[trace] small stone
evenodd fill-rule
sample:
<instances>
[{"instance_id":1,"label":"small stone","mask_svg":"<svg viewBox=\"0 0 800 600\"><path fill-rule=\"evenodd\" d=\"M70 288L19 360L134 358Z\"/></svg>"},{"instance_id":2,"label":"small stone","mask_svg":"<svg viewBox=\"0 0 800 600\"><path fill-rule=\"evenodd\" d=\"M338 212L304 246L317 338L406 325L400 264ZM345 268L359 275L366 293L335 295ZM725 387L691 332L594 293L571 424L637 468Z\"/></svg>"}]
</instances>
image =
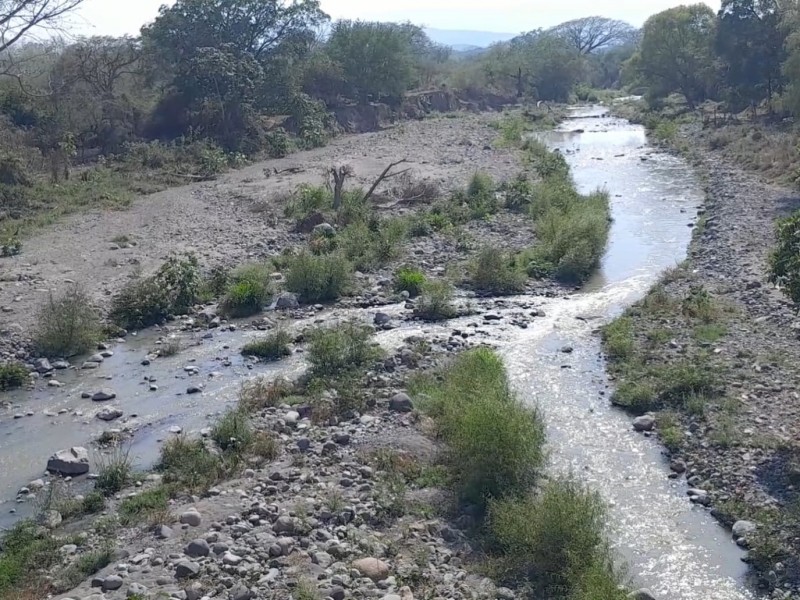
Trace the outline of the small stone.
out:
<instances>
[{"instance_id":1,"label":"small stone","mask_svg":"<svg viewBox=\"0 0 800 600\"><path fill-rule=\"evenodd\" d=\"M112 390L108 388L103 389L94 393L91 398L94 401L105 401L112 400L116 398L116 393Z\"/></svg>"},{"instance_id":2,"label":"small stone","mask_svg":"<svg viewBox=\"0 0 800 600\"><path fill-rule=\"evenodd\" d=\"M251 600L256 597L251 590L246 587L242 584L237 584L230 590L229 594L230 600Z\"/></svg>"},{"instance_id":3,"label":"small stone","mask_svg":"<svg viewBox=\"0 0 800 600\"><path fill-rule=\"evenodd\" d=\"M294 533L295 529L295 522L291 517L287 516L280 516L273 525L273 531L277 534L290 534Z\"/></svg>"},{"instance_id":4,"label":"small stone","mask_svg":"<svg viewBox=\"0 0 800 600\"><path fill-rule=\"evenodd\" d=\"M635 431L639 432L652 431L655 425L655 418L651 415L644 415L634 419L633 423L633 427Z\"/></svg>"},{"instance_id":5,"label":"small stone","mask_svg":"<svg viewBox=\"0 0 800 600\"><path fill-rule=\"evenodd\" d=\"M649 590L645 589L640 589L630 593L627 597L631 600L656 600L653 594Z\"/></svg>"},{"instance_id":6,"label":"small stone","mask_svg":"<svg viewBox=\"0 0 800 600\"><path fill-rule=\"evenodd\" d=\"M387 314L382 312L377 312L374 316L374 324L378 326L383 326L389 324L392 318Z\"/></svg>"},{"instance_id":7,"label":"small stone","mask_svg":"<svg viewBox=\"0 0 800 600\"><path fill-rule=\"evenodd\" d=\"M299 308L299 302L296 294L289 292L282 292L277 298L275 302L275 306L276 310L290 310Z\"/></svg>"},{"instance_id":8,"label":"small stone","mask_svg":"<svg viewBox=\"0 0 800 600\"><path fill-rule=\"evenodd\" d=\"M394 412L407 413L413 411L413 403L410 397L406 394L401 392L402 393L395 394L390 400L389 405L389 409Z\"/></svg>"},{"instance_id":9,"label":"small stone","mask_svg":"<svg viewBox=\"0 0 800 600\"><path fill-rule=\"evenodd\" d=\"M104 361L104 357L101 353L97 353L87 358L86 362L90 363L94 363L98 364L103 362Z\"/></svg>"},{"instance_id":10,"label":"small stone","mask_svg":"<svg viewBox=\"0 0 800 600\"><path fill-rule=\"evenodd\" d=\"M126 592L126 598L132 598L136 597L139 598L143 598L146 596L148 589L147 587L139 583L134 582L130 584Z\"/></svg>"},{"instance_id":11,"label":"small stone","mask_svg":"<svg viewBox=\"0 0 800 600\"><path fill-rule=\"evenodd\" d=\"M169 527L165 525L161 525L157 531L157 537L161 539L170 539L173 535L173 530Z\"/></svg>"},{"instance_id":12,"label":"small stone","mask_svg":"<svg viewBox=\"0 0 800 600\"><path fill-rule=\"evenodd\" d=\"M222 562L226 565L237 566L242 562L243 558L229 551L225 551L222 558Z\"/></svg>"},{"instance_id":13,"label":"small stone","mask_svg":"<svg viewBox=\"0 0 800 600\"><path fill-rule=\"evenodd\" d=\"M687 469L686 463L683 460L677 459L670 461L670 469L674 472L679 474L684 473Z\"/></svg>"},{"instance_id":14,"label":"small stone","mask_svg":"<svg viewBox=\"0 0 800 600\"><path fill-rule=\"evenodd\" d=\"M179 518L181 524L186 524L193 527L199 527L202 521L202 518L199 512L195 510L190 510L181 514L180 519Z\"/></svg>"},{"instance_id":15,"label":"small stone","mask_svg":"<svg viewBox=\"0 0 800 600\"><path fill-rule=\"evenodd\" d=\"M183 428L177 425L173 425L169 427L168 431L173 434L181 434L183 430L181 429Z\"/></svg>"},{"instance_id":16,"label":"small stone","mask_svg":"<svg viewBox=\"0 0 800 600\"><path fill-rule=\"evenodd\" d=\"M39 358L34 361L34 366L35 370L41 374L44 374L53 370L55 368L51 364L47 358Z\"/></svg>"},{"instance_id":17,"label":"small stone","mask_svg":"<svg viewBox=\"0 0 800 600\"><path fill-rule=\"evenodd\" d=\"M187 389L186 393L190 395L193 394L201 393L202 392L202 388L198 386L194 385L190 386L188 386Z\"/></svg>"}]
</instances>

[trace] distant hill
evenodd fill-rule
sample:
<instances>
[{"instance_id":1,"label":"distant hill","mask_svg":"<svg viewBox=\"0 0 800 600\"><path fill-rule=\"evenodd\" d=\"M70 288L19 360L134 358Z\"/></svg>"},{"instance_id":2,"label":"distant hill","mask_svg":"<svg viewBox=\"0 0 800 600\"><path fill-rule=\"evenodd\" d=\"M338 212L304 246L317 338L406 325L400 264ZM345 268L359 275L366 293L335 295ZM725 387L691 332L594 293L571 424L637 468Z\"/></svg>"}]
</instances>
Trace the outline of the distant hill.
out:
<instances>
[{"instance_id":1,"label":"distant hill","mask_svg":"<svg viewBox=\"0 0 800 600\"><path fill-rule=\"evenodd\" d=\"M494 43L510 40L518 34L480 31L458 30L451 30L431 28L426 28L425 31L431 40L442 45L451 46L456 52L469 52L488 47Z\"/></svg>"}]
</instances>

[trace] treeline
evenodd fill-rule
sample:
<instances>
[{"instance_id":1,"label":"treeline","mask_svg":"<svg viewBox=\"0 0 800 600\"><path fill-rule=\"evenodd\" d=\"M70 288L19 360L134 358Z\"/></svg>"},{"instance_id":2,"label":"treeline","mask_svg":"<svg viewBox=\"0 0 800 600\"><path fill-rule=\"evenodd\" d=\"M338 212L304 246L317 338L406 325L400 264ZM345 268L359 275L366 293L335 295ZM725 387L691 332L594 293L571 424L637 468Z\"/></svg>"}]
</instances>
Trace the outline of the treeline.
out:
<instances>
[{"instance_id":1,"label":"treeline","mask_svg":"<svg viewBox=\"0 0 800 600\"><path fill-rule=\"evenodd\" d=\"M787 115L800 115L800 4L793 0L723 0L720 10L716 14L705 4L681 6L664 11L649 18L643 27L640 44L632 58L626 62L623 71L623 81L633 88L641 88L651 106L658 107L670 94L681 94L691 109L706 100L723 101L730 112L739 112L749 108L755 113L762 107L766 112Z\"/></svg>"},{"instance_id":2,"label":"treeline","mask_svg":"<svg viewBox=\"0 0 800 600\"><path fill-rule=\"evenodd\" d=\"M0 184L13 185L30 183L24 169L49 172L52 181L64 180L76 162L130 155L144 167L165 167L184 160L204 163L200 174L215 172L233 157L263 153L283 157L295 144L305 148L323 144L334 128L329 110L337 105L375 101L397 106L409 90L446 88L547 100L567 100L578 85L608 87L619 85L621 65L633 52L637 32L626 23L595 17L569 22L547 31L537 30L471 56L454 55L450 48L434 44L420 27L411 24L352 21L331 22L316 0L179 0L171 6L163 6L153 22L142 28L140 37L98 37L41 45L5 33L10 42L0 47ZM84 0L10 0L0 5L0 29L15 25L19 33L53 23ZM49 9L40 16L11 17L17 9L34 7ZM164 144L185 148L178 160L163 153Z\"/></svg>"}]
</instances>

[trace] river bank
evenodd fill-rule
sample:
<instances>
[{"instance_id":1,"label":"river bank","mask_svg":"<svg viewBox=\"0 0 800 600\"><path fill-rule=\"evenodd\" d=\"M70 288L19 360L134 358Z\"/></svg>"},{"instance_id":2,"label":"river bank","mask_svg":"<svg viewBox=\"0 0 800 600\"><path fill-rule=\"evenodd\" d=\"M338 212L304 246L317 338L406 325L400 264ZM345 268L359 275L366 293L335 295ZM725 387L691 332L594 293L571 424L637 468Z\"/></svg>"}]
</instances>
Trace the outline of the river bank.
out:
<instances>
[{"instance_id":1,"label":"river bank","mask_svg":"<svg viewBox=\"0 0 800 600\"><path fill-rule=\"evenodd\" d=\"M64 564L96 552L111 536L123 549L94 578L108 598L164 592L177 597L199 597L212 591L240 599L267 592L309 594L306 579L333 597L385 597L434 594L488 597L516 597L525 591L500 590L469 575L470 550L459 532L469 521L446 522L429 507L442 506L434 470L437 445L425 436L425 420L398 410L406 401L395 397L407 388L404 376L466 346L490 343L507 362L510 381L521 400L540 409L547 422L554 473L576 473L609 504L609 521L615 553L628 560L634 588L646 585L657 599L748 599L740 553L726 532L688 501L686 483L672 479L656 445L631 429L629 418L608 406L609 387L594 330L643 294L661 271L683 258L700 197L687 165L646 145L643 129L612 119L600 119L590 110L548 141L568 158L579 190L587 194L599 186L607 187L613 219L610 244L597 275L582 289L530 286L526 295L495 298L462 290L455 300L463 317L437 324L420 323L411 301L391 302L393 295L378 279L370 280L371 291L329 310L309 306L245 326L213 328L176 322L160 333L189 342L178 355L140 364L145 343L119 363L132 382L155 376L161 403L152 413L149 443L136 449L159 448L173 426L196 435L238 398L237 382L262 366L230 358L262 328L274 330L280 321L294 332L347 317L378 324L375 340L389 353L389 360L369 369L365 409L347 418L321 423L290 402L260 411L254 418L258 428L278 436L277 463L252 467L245 480L219 483L210 497L181 499L156 516L176 535L174 541L160 542L149 527L95 524L88 538L68 538ZM396 470L389 464L359 455L359 447L371 456L384 442L408 452L420 475L411 476L401 498L419 499L423 508L412 510L398 521L400 529L374 527L375 521L399 495L369 481ZM480 226L511 247L533 240L497 215ZM421 254L426 273L442 273L448 260L434 242L420 241L431 248ZM306 347L302 337L292 337L293 354L270 377L302 366ZM330 489L342 493L351 509L339 517L326 505ZM364 557L383 561L370 584L353 562ZM136 409L148 392L132 393L120 399L124 409ZM116 347L114 356L91 376L109 377L111 362L128 354ZM111 518L130 494L126 489L106 510ZM91 578L69 597L92 597ZM75 402L81 383L61 388L70 402ZM38 425L23 415L14 422L31 432ZM190 384L207 380L200 393L185 394ZM433 558L414 556L422 545L432 548ZM201 528L193 529L197 517L183 514L199 508ZM348 543L340 558L335 555L342 540ZM88 531L88 523L66 526Z\"/></svg>"},{"instance_id":2,"label":"river bank","mask_svg":"<svg viewBox=\"0 0 800 600\"><path fill-rule=\"evenodd\" d=\"M796 309L785 295L768 282L768 258L775 245L774 222L800 207L800 202L795 192L764 182L725 159L723 151L707 149L696 123L684 127L669 144L684 148L703 179L706 197L701 226L696 230L686 262L667 274L642 302L633 307L606 332L606 347L619 386L616 401L629 406L636 414L655 410L655 426L663 443L668 446L674 471L686 474L693 486L707 492L713 514L729 527L735 525L761 583L778 597L793 597L800 582L800 565L797 561L800 520L796 512L800 429L800 404L796 390L800 372L792 358L799 348Z\"/></svg>"}]
</instances>

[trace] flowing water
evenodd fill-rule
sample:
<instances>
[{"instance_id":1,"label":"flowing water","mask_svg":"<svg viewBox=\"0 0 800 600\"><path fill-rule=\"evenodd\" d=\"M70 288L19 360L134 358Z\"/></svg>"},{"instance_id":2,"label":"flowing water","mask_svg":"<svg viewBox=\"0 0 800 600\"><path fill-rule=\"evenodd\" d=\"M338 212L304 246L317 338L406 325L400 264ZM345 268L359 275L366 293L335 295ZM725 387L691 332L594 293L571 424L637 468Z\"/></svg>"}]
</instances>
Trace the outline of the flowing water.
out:
<instances>
[{"instance_id":1,"label":"flowing water","mask_svg":"<svg viewBox=\"0 0 800 600\"><path fill-rule=\"evenodd\" d=\"M487 328L481 319L472 317L425 329L441 333L472 326L489 336L505 357L510 376L521 397L539 406L547 418L554 469L575 474L601 493L609 504L614 546L627 563L635 585L645 587L663 600L737 600L751 597L745 585L746 571L741 551L707 513L687 500L685 483L669 479L668 466L656 442L632 431L629 417L609 405L610 387L601 356L597 328L642 296L664 270L683 260L703 194L688 164L648 146L643 128L604 115L604 108L578 108L559 130L541 135L544 142L565 154L580 190L587 192L600 188L609 191L613 220L608 250L597 275L580 291L563 298L510 298L494 312L508 317L534 305L546 313L525 329L507 323ZM58 449L85 443L105 428L92 416L96 408L79 393L112 386L119 398L113 404L122 408L137 430L132 451L141 467L152 463L172 424L196 432L235 400L240 379L254 372L236 354L245 333L216 331L212 339L186 338L189 347L174 357L159 359L147 368L139 363L156 341L153 332L128 339L98 371L64 374L62 389L44 388L11 396L16 407L0 414L0 499L0 527L26 512L26 505L14 505L13 497L20 485L40 474L47 456ZM389 348L422 328L417 324L404 324L397 329L380 333L378 339ZM262 372L297 373L304 366L298 355L276 366L256 367ZM187 386L201 382L206 386L202 394L186 395ZM157 378L158 392L150 392L148 378ZM183 366L196 366L200 373L191 376ZM403 310L398 306L384 309L389 314ZM575 349L570 354L561 351L566 345ZM56 416L65 407L72 412Z\"/></svg>"}]
</instances>

